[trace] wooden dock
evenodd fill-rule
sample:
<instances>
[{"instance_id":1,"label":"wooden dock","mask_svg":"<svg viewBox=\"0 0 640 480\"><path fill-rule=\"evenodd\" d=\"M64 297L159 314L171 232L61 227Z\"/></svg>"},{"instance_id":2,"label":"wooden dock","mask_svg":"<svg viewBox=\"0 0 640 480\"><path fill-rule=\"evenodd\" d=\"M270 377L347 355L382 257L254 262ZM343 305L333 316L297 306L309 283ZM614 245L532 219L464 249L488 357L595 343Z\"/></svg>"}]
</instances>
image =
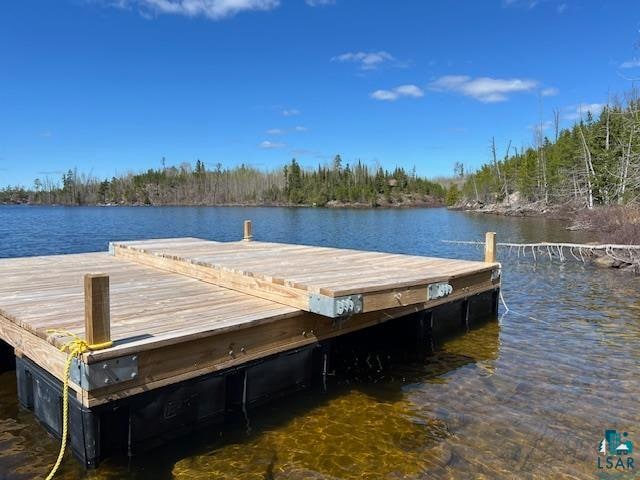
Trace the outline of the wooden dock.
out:
<instances>
[{"instance_id":1,"label":"wooden dock","mask_svg":"<svg viewBox=\"0 0 640 480\"><path fill-rule=\"evenodd\" d=\"M78 439L71 435L72 450L88 465L93 465L107 453L106 423L128 414L127 442L131 442L135 422L149 414L149 405L160 404L161 424L174 429L176 420L183 427L227 410L229 403L249 403L292 383L303 383L308 377L311 359L306 353L341 335L393 319L419 314L422 323L435 321L428 314L440 305L460 303L463 317L469 315L469 299L484 294L492 295L493 310L500 285L500 269L493 252L496 237L488 236L486 261L479 262L251 241L250 225L243 241L222 243L191 238L112 242L109 252L8 259L0 260L0 338L16 350L20 399L55 435L60 433L60 418L49 419L46 406L38 405L39 385L34 379L47 378L54 404L58 405L67 354L58 349L75 335L93 344L112 340L111 347L86 352L73 361L70 379L71 396L83 423ZM175 395L186 390L190 404L205 402L195 418ZM276 359L283 355L299 355L301 365L294 373L290 356L287 364ZM141 426L133 435L148 440ZM260 379L273 370L268 386ZM207 394L196 382L207 382Z\"/></svg>"}]
</instances>

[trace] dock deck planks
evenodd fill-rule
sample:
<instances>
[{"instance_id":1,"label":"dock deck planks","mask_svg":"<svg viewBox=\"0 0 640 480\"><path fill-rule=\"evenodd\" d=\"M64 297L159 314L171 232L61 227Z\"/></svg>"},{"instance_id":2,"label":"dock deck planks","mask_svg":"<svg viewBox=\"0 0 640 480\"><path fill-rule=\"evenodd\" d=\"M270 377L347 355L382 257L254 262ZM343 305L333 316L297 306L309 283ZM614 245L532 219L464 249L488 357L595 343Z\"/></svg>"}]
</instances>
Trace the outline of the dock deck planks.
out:
<instances>
[{"instance_id":1,"label":"dock deck planks","mask_svg":"<svg viewBox=\"0 0 640 480\"><path fill-rule=\"evenodd\" d=\"M356 295L361 297L362 304L361 311L365 313L405 305L424 303L428 298L427 285L448 281L462 275L491 271L498 264L322 247L260 242L236 242L222 243L192 238L111 242L110 250L114 256L197 278L204 281L311 312L320 313L314 300L334 302L337 298Z\"/></svg>"}]
</instances>

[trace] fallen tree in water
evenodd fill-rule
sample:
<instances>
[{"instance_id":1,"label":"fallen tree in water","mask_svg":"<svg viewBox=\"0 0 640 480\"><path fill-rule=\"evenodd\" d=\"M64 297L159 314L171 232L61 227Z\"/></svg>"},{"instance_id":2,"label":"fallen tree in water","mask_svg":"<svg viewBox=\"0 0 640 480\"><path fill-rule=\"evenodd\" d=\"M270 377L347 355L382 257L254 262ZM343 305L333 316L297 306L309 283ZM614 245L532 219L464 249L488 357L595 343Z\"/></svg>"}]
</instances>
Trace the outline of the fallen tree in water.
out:
<instances>
[{"instance_id":1,"label":"fallen tree in water","mask_svg":"<svg viewBox=\"0 0 640 480\"><path fill-rule=\"evenodd\" d=\"M576 260L585 263L589 260L597 259L595 263L616 268L630 268L640 274L640 245L602 244L590 244L542 242L536 243L511 243L499 242L495 245L509 250L506 254L526 257L529 253L535 262L540 258L558 259L563 262L572 257ZM451 240L443 240L444 243L484 246L486 242Z\"/></svg>"}]
</instances>

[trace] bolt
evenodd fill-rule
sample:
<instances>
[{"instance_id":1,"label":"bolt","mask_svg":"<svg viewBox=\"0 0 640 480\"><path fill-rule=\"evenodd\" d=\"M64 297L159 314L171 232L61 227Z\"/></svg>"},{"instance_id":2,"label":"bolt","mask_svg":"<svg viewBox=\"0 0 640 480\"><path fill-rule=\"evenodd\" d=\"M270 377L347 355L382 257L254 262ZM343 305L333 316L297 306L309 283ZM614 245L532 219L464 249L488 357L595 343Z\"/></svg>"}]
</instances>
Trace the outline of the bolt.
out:
<instances>
[{"instance_id":1,"label":"bolt","mask_svg":"<svg viewBox=\"0 0 640 480\"><path fill-rule=\"evenodd\" d=\"M109 382L109 378L105 378L104 381L105 384L108 384Z\"/></svg>"},{"instance_id":2,"label":"bolt","mask_svg":"<svg viewBox=\"0 0 640 480\"><path fill-rule=\"evenodd\" d=\"M102 367L105 371L108 367L108 366L105 362L105 365L104 363Z\"/></svg>"},{"instance_id":3,"label":"bolt","mask_svg":"<svg viewBox=\"0 0 640 480\"><path fill-rule=\"evenodd\" d=\"M229 356L233 356L234 352L233 350L229 350L228 354Z\"/></svg>"},{"instance_id":4,"label":"bolt","mask_svg":"<svg viewBox=\"0 0 640 480\"><path fill-rule=\"evenodd\" d=\"M305 331L303 331L302 334L303 337L306 337L307 336L307 332Z\"/></svg>"},{"instance_id":5,"label":"bolt","mask_svg":"<svg viewBox=\"0 0 640 480\"><path fill-rule=\"evenodd\" d=\"M133 379L137 377L137 373L136 372L132 372L130 376L131 376L132 380Z\"/></svg>"},{"instance_id":6,"label":"bolt","mask_svg":"<svg viewBox=\"0 0 640 480\"><path fill-rule=\"evenodd\" d=\"M135 356L132 356L131 360L133 361L137 361L137 355L133 355Z\"/></svg>"},{"instance_id":7,"label":"bolt","mask_svg":"<svg viewBox=\"0 0 640 480\"><path fill-rule=\"evenodd\" d=\"M241 346L241 351L242 353L246 353L246 350L244 346L242 348Z\"/></svg>"}]
</instances>

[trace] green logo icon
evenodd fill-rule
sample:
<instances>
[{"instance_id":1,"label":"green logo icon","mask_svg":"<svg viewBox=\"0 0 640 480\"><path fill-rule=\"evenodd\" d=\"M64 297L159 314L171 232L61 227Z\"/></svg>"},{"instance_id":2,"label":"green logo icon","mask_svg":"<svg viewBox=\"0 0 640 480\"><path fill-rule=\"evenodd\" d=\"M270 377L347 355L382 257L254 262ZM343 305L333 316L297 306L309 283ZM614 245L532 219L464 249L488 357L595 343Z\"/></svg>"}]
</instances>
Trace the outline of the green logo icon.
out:
<instances>
[{"instance_id":1,"label":"green logo icon","mask_svg":"<svg viewBox=\"0 0 640 480\"><path fill-rule=\"evenodd\" d=\"M599 445L599 453L605 455L619 455L617 456L630 455L633 453L633 441L627 440L628 432L623 432L621 434L615 430L606 430L604 438L601 441Z\"/></svg>"}]
</instances>

